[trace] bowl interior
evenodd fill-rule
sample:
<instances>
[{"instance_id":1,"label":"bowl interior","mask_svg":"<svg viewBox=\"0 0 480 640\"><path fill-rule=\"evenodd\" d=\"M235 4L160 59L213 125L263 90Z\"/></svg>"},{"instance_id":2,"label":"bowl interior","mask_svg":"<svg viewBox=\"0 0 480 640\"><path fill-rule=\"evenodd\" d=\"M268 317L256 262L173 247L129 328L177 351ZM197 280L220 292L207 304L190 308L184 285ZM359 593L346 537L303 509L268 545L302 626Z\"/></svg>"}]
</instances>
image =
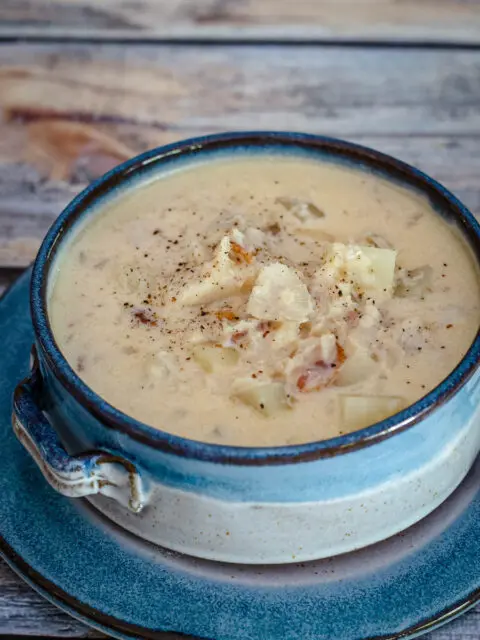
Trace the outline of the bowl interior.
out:
<instances>
[{"instance_id":1,"label":"bowl interior","mask_svg":"<svg viewBox=\"0 0 480 640\"><path fill-rule=\"evenodd\" d=\"M460 363L444 381L423 398L392 417L364 429L331 439L300 445L265 448L246 448L203 443L170 434L141 423L121 412L102 399L78 377L63 356L55 340L49 323L47 306L52 267L67 238L77 231L111 199L133 189L140 184L192 165L241 154L268 153L314 157L324 161L341 163L376 174L426 196L436 212L448 221L455 224L471 249L477 264L480 268L480 228L474 217L455 197L436 181L409 165L373 150L339 140L303 134L268 132L221 134L188 140L149 151L118 166L91 185L72 201L53 224L38 253L32 276L31 303L33 323L42 354L61 382L76 399L106 424L148 442L151 446L195 457L242 464L277 463L331 456L379 441L411 426L458 390L475 371L480 353L480 338L478 333L471 347Z\"/></svg>"}]
</instances>

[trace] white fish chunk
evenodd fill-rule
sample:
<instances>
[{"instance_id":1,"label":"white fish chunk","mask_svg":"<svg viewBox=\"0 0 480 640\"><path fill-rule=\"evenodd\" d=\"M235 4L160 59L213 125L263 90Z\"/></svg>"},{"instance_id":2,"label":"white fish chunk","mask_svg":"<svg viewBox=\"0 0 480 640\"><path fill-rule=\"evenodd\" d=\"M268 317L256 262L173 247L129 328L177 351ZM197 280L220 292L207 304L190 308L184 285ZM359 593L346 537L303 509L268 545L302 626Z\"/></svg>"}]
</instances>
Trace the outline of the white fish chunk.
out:
<instances>
[{"instance_id":1,"label":"white fish chunk","mask_svg":"<svg viewBox=\"0 0 480 640\"><path fill-rule=\"evenodd\" d=\"M315 314L315 303L306 286L295 270L279 262L275 262L262 268L259 273L247 304L247 312L254 317L262 320L283 321L293 321L299 323L308 321Z\"/></svg>"}]
</instances>

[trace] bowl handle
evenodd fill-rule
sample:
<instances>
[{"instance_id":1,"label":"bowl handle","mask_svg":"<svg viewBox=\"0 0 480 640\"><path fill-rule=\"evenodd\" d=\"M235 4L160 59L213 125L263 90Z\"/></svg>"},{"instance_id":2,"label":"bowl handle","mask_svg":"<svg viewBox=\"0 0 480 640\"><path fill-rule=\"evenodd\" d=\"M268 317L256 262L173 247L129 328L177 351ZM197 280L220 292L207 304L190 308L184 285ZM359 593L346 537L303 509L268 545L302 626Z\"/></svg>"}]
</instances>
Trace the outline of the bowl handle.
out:
<instances>
[{"instance_id":1,"label":"bowl handle","mask_svg":"<svg viewBox=\"0 0 480 640\"><path fill-rule=\"evenodd\" d=\"M140 513L147 501L141 477L133 463L121 457L103 452L98 452L76 456L70 456L63 447L54 429L41 409L37 400L40 396L42 380L34 352L31 374L17 386L14 395L12 423L15 434L33 458L49 484L60 493L69 497L81 497L90 495L101 494L111 497L133 512Z\"/></svg>"}]
</instances>

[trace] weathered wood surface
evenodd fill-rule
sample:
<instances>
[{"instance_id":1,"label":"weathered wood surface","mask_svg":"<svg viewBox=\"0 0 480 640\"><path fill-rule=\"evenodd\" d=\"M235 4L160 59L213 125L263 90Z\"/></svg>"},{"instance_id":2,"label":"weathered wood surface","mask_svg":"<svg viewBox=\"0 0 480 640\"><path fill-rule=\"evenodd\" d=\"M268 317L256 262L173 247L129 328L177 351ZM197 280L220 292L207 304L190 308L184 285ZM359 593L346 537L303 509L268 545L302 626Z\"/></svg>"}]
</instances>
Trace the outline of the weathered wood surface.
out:
<instances>
[{"instance_id":1,"label":"weathered wood surface","mask_svg":"<svg viewBox=\"0 0 480 640\"><path fill-rule=\"evenodd\" d=\"M331 46L339 42L480 44L480 2L476 0L303 0L202 0L0 0L0 93L0 292L31 260L46 229L65 204L92 179L120 161L143 150L173 140L214 131L259 128L301 130L343 137L380 149L421 167L452 189L476 214L480 216L480 51L453 49L376 48ZM102 637L47 603L24 584L0 561L0 635L85 638ZM477 640L480 636L480 607L429 636L433 640ZM309 47L272 45L235 46L228 41L309 41ZM8 39L26 37L52 40L44 44L8 44ZM54 40L60 35L64 39L100 40L99 44L61 43ZM145 45L145 41L180 40L186 45ZM136 39L143 44L103 44L101 40ZM329 40L328 48L311 44Z\"/></svg>"},{"instance_id":2,"label":"weathered wood surface","mask_svg":"<svg viewBox=\"0 0 480 640\"><path fill-rule=\"evenodd\" d=\"M105 638L103 635L90 629L49 603L19 579L0 558L0 636L10 634L18 636L33 636L75 638Z\"/></svg>"},{"instance_id":3,"label":"weathered wood surface","mask_svg":"<svg viewBox=\"0 0 480 640\"><path fill-rule=\"evenodd\" d=\"M0 559L0 637L9 634L20 636L40 636L44 638L104 638L104 635L85 626L49 603L22 582ZM480 625L480 607L479 607L428 636L430 640L478 640ZM169 640L180 640L179 636L171 635ZM165 640L169 639L166 635Z\"/></svg>"},{"instance_id":4,"label":"weathered wood surface","mask_svg":"<svg viewBox=\"0 0 480 640\"><path fill-rule=\"evenodd\" d=\"M3 0L0 6L0 35L24 35L48 37L64 36L75 37L178 39L247 39L388 42L435 42L480 44L480 12L477 0L304 0L298 3L287 0L142 0L58 0Z\"/></svg>"},{"instance_id":5,"label":"weathered wood surface","mask_svg":"<svg viewBox=\"0 0 480 640\"><path fill-rule=\"evenodd\" d=\"M119 123L148 126L159 132L170 130L173 138L176 129L195 132L212 129L273 128L299 128L303 130L322 130L341 135L417 134L471 134L480 130L480 55L477 51L322 47L243 46L107 45L56 44L28 45L0 45L0 104L6 120L37 120L52 117L89 122ZM120 157L125 148L111 151Z\"/></svg>"},{"instance_id":6,"label":"weathered wood surface","mask_svg":"<svg viewBox=\"0 0 480 640\"><path fill-rule=\"evenodd\" d=\"M87 182L115 164L143 150L173 140L214 131L259 128L301 130L348 138L380 149L421 167L455 191L475 213L480 213L480 108L480 53L470 51L345 49L341 47L294 48L243 46L167 46L51 44L7 45L0 47L0 266L24 267L31 261L47 228L62 208Z\"/></svg>"}]
</instances>

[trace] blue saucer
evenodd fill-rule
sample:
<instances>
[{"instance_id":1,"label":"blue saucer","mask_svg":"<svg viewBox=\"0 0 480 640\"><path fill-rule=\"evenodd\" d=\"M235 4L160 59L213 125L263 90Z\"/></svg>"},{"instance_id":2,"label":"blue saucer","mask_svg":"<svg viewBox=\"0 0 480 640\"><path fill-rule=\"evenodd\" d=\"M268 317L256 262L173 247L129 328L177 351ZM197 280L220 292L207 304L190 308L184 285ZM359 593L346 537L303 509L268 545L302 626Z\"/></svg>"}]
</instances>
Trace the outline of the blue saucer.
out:
<instances>
[{"instance_id":1,"label":"blue saucer","mask_svg":"<svg viewBox=\"0 0 480 640\"><path fill-rule=\"evenodd\" d=\"M0 352L2 356L0 387L0 547L5 560L36 589L54 603L90 625L119 638L160 638L166 631L215 640L251 639L256 640L388 640L413 638L459 615L480 600L480 459L464 483L446 503L424 521L400 535L362 551L327 560L283 567L236 566L197 560L155 547L128 535L105 520L84 501L70 500L55 493L44 481L31 459L15 438L10 426L11 396L16 381L26 374L32 334L29 316L27 274L0 301Z\"/></svg>"}]
</instances>

